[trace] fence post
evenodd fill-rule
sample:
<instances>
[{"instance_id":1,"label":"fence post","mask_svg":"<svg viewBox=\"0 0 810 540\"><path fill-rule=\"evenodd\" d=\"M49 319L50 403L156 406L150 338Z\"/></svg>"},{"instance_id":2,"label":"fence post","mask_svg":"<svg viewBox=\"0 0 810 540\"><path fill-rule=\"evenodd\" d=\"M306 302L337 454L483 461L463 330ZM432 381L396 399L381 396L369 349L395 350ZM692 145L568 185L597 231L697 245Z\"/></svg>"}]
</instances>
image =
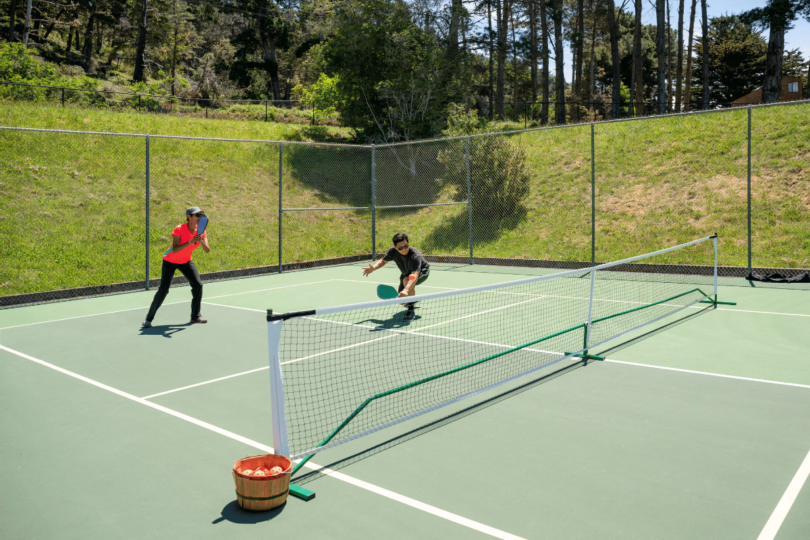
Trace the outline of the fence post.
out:
<instances>
[{"instance_id":1,"label":"fence post","mask_svg":"<svg viewBox=\"0 0 810 540\"><path fill-rule=\"evenodd\" d=\"M591 224L592 258L591 262L595 265L596 264L595 255L596 231L595 222L595 148L594 123L591 121Z\"/></svg>"},{"instance_id":2,"label":"fence post","mask_svg":"<svg viewBox=\"0 0 810 540\"><path fill-rule=\"evenodd\" d=\"M138 98L138 109L140 112L141 106L141 97L139 93Z\"/></svg>"},{"instance_id":3,"label":"fence post","mask_svg":"<svg viewBox=\"0 0 810 540\"><path fill-rule=\"evenodd\" d=\"M283 163L283 142L279 142L279 171L278 180L279 190L278 203L279 207L278 226L278 255L279 259L278 264L278 272L282 274L282 233L283 211L282 183Z\"/></svg>"},{"instance_id":4,"label":"fence post","mask_svg":"<svg viewBox=\"0 0 810 540\"><path fill-rule=\"evenodd\" d=\"M145 289L149 291L150 285L149 267L150 261L150 138L146 135L145 144L145 225L146 229L145 242Z\"/></svg>"},{"instance_id":5,"label":"fence post","mask_svg":"<svg viewBox=\"0 0 810 540\"><path fill-rule=\"evenodd\" d=\"M268 107L267 100L265 100L265 120L267 123L268 119Z\"/></svg>"},{"instance_id":6,"label":"fence post","mask_svg":"<svg viewBox=\"0 0 810 540\"><path fill-rule=\"evenodd\" d=\"M748 265L748 274L750 275L752 271L752 211L751 207L752 199L751 172L751 149L752 141L751 137L752 109L749 105L747 117L747 221Z\"/></svg>"},{"instance_id":7,"label":"fence post","mask_svg":"<svg viewBox=\"0 0 810 540\"><path fill-rule=\"evenodd\" d=\"M375 150L375 146L373 143L371 146L371 198L372 220L372 261L376 261L376 171Z\"/></svg>"},{"instance_id":8,"label":"fence post","mask_svg":"<svg viewBox=\"0 0 810 540\"><path fill-rule=\"evenodd\" d=\"M469 250L470 248L469 265L473 265L473 233L472 218L471 195L471 180L469 158L469 135L465 139L465 158L466 174L468 197L467 201L468 211Z\"/></svg>"},{"instance_id":9,"label":"fence post","mask_svg":"<svg viewBox=\"0 0 810 540\"><path fill-rule=\"evenodd\" d=\"M65 104L64 89L64 87L63 86L61 89L61 97L62 105L64 108Z\"/></svg>"}]
</instances>

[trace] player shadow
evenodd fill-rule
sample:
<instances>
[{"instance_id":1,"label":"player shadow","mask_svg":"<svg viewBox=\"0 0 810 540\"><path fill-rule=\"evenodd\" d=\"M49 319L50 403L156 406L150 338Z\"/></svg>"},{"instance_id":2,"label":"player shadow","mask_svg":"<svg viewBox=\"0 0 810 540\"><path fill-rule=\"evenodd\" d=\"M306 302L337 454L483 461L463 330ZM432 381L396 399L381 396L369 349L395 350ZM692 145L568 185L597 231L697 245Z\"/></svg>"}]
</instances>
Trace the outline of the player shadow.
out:
<instances>
[{"instance_id":1,"label":"player shadow","mask_svg":"<svg viewBox=\"0 0 810 540\"><path fill-rule=\"evenodd\" d=\"M411 321L405 321L404 318L405 311L403 310L389 319L368 319L356 322L352 324L362 325L364 323L370 323L374 325L374 327L369 329L370 332L376 332L406 328L415 322L420 320L421 316L417 314Z\"/></svg>"},{"instance_id":2,"label":"player shadow","mask_svg":"<svg viewBox=\"0 0 810 540\"><path fill-rule=\"evenodd\" d=\"M167 338L171 338L173 334L180 332L191 326L193 323L189 322L189 323L174 325L156 325L149 328L140 327L140 335L155 335Z\"/></svg>"},{"instance_id":3,"label":"player shadow","mask_svg":"<svg viewBox=\"0 0 810 540\"><path fill-rule=\"evenodd\" d=\"M238 504L236 500L232 500L221 510L221 516L212 521L212 525L227 521L238 524L256 524L272 520L280 514L286 506L286 502L282 505L267 511L259 511L255 512L242 509Z\"/></svg>"}]
</instances>

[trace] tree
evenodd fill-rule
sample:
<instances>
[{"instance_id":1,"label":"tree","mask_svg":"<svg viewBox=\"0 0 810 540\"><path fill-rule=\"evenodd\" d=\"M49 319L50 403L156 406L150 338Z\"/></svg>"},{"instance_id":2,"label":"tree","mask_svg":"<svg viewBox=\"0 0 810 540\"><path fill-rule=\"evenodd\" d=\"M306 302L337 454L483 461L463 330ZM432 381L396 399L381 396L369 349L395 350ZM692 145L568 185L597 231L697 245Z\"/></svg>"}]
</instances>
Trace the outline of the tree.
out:
<instances>
[{"instance_id":1,"label":"tree","mask_svg":"<svg viewBox=\"0 0 810 540\"><path fill-rule=\"evenodd\" d=\"M657 96L658 114L664 114L667 100L665 81L665 45L664 41L665 23L665 4L666 0L656 0L656 13L657 17L656 40L656 56L658 61L657 80Z\"/></svg>"},{"instance_id":2,"label":"tree","mask_svg":"<svg viewBox=\"0 0 810 540\"><path fill-rule=\"evenodd\" d=\"M617 119L620 115L621 93L621 80L620 71L621 65L619 53L619 31L618 24L616 20L616 12L614 0L608 0L607 4L611 54L611 61L613 69L613 82L611 95L612 105L612 118Z\"/></svg>"},{"instance_id":3,"label":"tree","mask_svg":"<svg viewBox=\"0 0 810 540\"><path fill-rule=\"evenodd\" d=\"M565 89L563 45L562 29L563 21L563 0L553 0L554 4L553 11L555 60L556 66L555 71L555 98L556 102L555 109L555 123L561 125L566 123Z\"/></svg>"},{"instance_id":4,"label":"tree","mask_svg":"<svg viewBox=\"0 0 810 540\"><path fill-rule=\"evenodd\" d=\"M148 0L141 0L141 11L138 28L138 38L135 59L135 66L133 74L133 82L142 82L146 80L145 71L145 62L146 64L145 54L147 34L147 24Z\"/></svg>"},{"instance_id":5,"label":"tree","mask_svg":"<svg viewBox=\"0 0 810 540\"><path fill-rule=\"evenodd\" d=\"M709 28L708 35L710 45L708 58L709 74L708 81L704 81L701 73L694 82L702 85L707 82L709 90L709 107L713 108L719 106L726 105L754 90L761 79L766 55L767 45L763 37L750 25L743 23L738 15L712 18ZM704 63L704 56L702 43L696 43L697 62Z\"/></svg>"},{"instance_id":6,"label":"tree","mask_svg":"<svg viewBox=\"0 0 810 540\"><path fill-rule=\"evenodd\" d=\"M684 0L679 0L678 20L677 41L677 45L678 49L677 54L676 83L676 93L675 112L681 112L682 87L683 81L683 27L684 5Z\"/></svg>"},{"instance_id":7,"label":"tree","mask_svg":"<svg viewBox=\"0 0 810 540\"><path fill-rule=\"evenodd\" d=\"M684 92L685 100L685 109L686 113L690 110L691 98L692 62L693 34L697 0L692 0L688 40L687 62L686 75L686 80Z\"/></svg>"},{"instance_id":8,"label":"tree","mask_svg":"<svg viewBox=\"0 0 810 540\"><path fill-rule=\"evenodd\" d=\"M642 28L641 24L642 10L642 0L635 0L635 15L633 61L633 77L635 84L635 88L632 101L642 104L642 115L643 113L643 105L642 101L644 96L643 76L642 75L643 70L642 47ZM635 103L630 106L636 107Z\"/></svg>"},{"instance_id":9,"label":"tree","mask_svg":"<svg viewBox=\"0 0 810 540\"><path fill-rule=\"evenodd\" d=\"M702 16L702 43L704 54L702 65L703 75L703 94L702 107L705 111L708 107L709 101L709 66L708 62L709 56L708 26L707 5L707 0L701 0Z\"/></svg>"},{"instance_id":10,"label":"tree","mask_svg":"<svg viewBox=\"0 0 810 540\"><path fill-rule=\"evenodd\" d=\"M446 105L451 102L464 102L466 98L462 89L469 89L469 81L465 81L465 72L448 60L435 35L416 26L408 9L402 3L385 0L365 0L345 4L338 15L334 33L323 46L324 72L331 77L339 76L336 86L339 97L336 107L342 120L368 138L385 142L430 137L438 133L442 126Z\"/></svg>"},{"instance_id":11,"label":"tree","mask_svg":"<svg viewBox=\"0 0 810 540\"><path fill-rule=\"evenodd\" d=\"M791 29L796 19L800 16L810 19L810 0L768 0L766 6L745 12L741 16L742 20L747 23L769 28L769 35L765 73L763 81L763 102L768 103L778 101L781 93L782 62L784 54L784 37L785 31Z\"/></svg>"}]
</instances>

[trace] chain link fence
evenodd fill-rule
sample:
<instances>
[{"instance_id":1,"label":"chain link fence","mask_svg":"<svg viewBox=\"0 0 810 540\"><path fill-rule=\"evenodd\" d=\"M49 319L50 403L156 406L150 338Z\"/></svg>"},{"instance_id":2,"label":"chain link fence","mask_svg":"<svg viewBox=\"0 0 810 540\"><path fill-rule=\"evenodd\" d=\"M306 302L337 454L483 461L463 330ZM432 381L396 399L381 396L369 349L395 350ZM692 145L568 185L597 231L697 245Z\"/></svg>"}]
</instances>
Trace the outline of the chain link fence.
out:
<instances>
[{"instance_id":1,"label":"chain link fence","mask_svg":"<svg viewBox=\"0 0 810 540\"><path fill-rule=\"evenodd\" d=\"M810 101L785 104L540 129L378 146L344 145L107 134L0 128L0 193L0 306L157 287L162 257L187 206L200 206L211 216L211 252L200 265L204 281L377 259L391 246L391 237L402 230L432 262L497 266L507 269L579 268L636 255L719 233L721 277L742 278L754 271L795 275L810 269L810 177ZM669 260L689 273L706 273L705 260Z\"/></svg>"}]
</instances>

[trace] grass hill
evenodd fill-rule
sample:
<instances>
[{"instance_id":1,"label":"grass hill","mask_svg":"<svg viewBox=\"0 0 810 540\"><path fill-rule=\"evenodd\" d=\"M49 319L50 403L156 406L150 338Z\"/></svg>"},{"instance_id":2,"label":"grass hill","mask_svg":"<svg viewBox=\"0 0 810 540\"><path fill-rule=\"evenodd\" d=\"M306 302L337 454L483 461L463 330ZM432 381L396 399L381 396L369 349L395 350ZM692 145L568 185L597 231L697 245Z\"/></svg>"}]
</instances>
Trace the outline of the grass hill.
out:
<instances>
[{"instance_id":1,"label":"grass hill","mask_svg":"<svg viewBox=\"0 0 810 540\"><path fill-rule=\"evenodd\" d=\"M283 145L266 143L150 138L150 274L156 278L171 229L183 220L184 207L198 204L210 213L212 253L199 261L202 272L278 264L278 174L281 155L284 208L370 206L371 151L368 147L323 145L323 141L349 141L348 129L167 117L132 113L12 104L0 104L0 125L80 130L287 141ZM143 137L61 134L0 130L0 260L0 295L144 279L146 142ZM746 111L742 110L594 125L595 154L597 260L611 260L646 252L717 232L721 239L721 265L747 265L747 174ZM531 187L516 211L503 218L483 212L473 222L475 256L590 261L591 201L591 125L583 125L502 135L524 151ZM752 209L754 266L810 267L810 127L807 122L810 103L754 109L752 131ZM455 143L440 141L375 149L377 206L454 202L467 198L437 158ZM283 262L368 253L371 249L371 213L363 209L284 213ZM467 211L463 205L378 211L376 216L378 253L398 229L409 232L413 244L432 254L469 254Z\"/></svg>"}]
</instances>

